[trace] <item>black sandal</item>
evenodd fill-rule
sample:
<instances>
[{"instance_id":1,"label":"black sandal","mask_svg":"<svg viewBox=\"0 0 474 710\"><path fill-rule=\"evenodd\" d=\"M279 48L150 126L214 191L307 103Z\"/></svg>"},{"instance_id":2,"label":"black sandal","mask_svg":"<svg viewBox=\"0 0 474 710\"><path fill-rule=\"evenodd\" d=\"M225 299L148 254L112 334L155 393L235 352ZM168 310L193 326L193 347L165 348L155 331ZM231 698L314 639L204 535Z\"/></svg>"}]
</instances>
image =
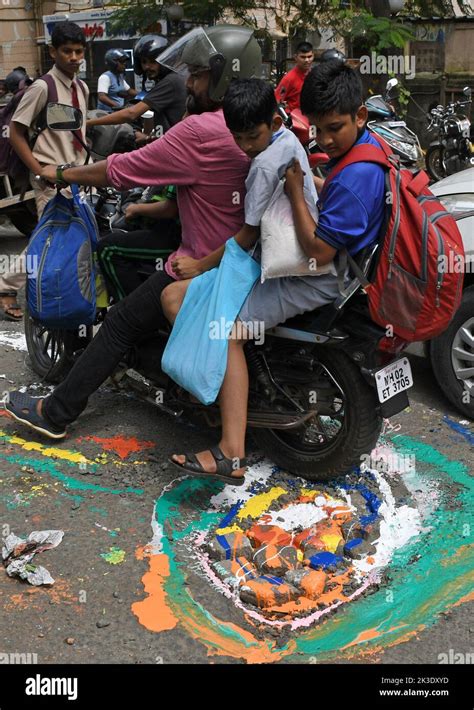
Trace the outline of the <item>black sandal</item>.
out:
<instances>
[{"instance_id":1,"label":"black sandal","mask_svg":"<svg viewBox=\"0 0 474 710\"><path fill-rule=\"evenodd\" d=\"M218 446L209 449L216 462L216 472L209 472L204 469L194 453L188 453L184 454L186 460L183 465L169 457L168 461L183 473L199 477L214 478L229 484L239 486L245 484L245 475L237 477L230 475L232 471L247 466L247 458L227 458Z\"/></svg>"}]
</instances>

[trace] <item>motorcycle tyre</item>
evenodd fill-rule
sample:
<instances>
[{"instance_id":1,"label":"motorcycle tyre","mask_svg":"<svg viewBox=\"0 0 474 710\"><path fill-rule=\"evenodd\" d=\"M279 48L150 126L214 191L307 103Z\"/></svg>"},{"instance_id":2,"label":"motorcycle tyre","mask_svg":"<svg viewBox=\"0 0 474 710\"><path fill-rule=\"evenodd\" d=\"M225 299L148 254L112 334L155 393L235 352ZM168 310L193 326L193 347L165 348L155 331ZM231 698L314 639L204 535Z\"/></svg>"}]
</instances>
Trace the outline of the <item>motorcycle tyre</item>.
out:
<instances>
[{"instance_id":1,"label":"motorcycle tyre","mask_svg":"<svg viewBox=\"0 0 474 710\"><path fill-rule=\"evenodd\" d=\"M346 396L346 411L343 426L348 433L329 446L329 450L322 450L313 453L295 448L281 438L282 430L252 428L252 435L255 442L276 465L308 480L323 481L333 479L348 472L352 468L360 466L362 456L370 453L376 444L382 427L382 418L379 412L376 390L366 382L359 369L344 353L320 349L317 354L319 360L328 370L342 389Z\"/></svg>"},{"instance_id":2,"label":"motorcycle tyre","mask_svg":"<svg viewBox=\"0 0 474 710\"><path fill-rule=\"evenodd\" d=\"M439 145L435 145L428 148L425 158L426 168L428 173L434 182L437 182L447 176L442 159L442 150Z\"/></svg>"},{"instance_id":3,"label":"motorcycle tyre","mask_svg":"<svg viewBox=\"0 0 474 710\"><path fill-rule=\"evenodd\" d=\"M37 337L37 331L40 325L32 319L26 306L24 310L24 330L28 353L32 369L46 382L53 384L57 384L65 378L74 363L74 359L73 354L67 346L66 341L67 335L67 331L59 330L55 331L56 338L60 341L61 352L58 358L52 366L46 355L40 351L40 344Z\"/></svg>"},{"instance_id":4,"label":"motorcycle tyre","mask_svg":"<svg viewBox=\"0 0 474 710\"><path fill-rule=\"evenodd\" d=\"M442 392L460 413L474 420L474 400L473 396L470 403L463 403L463 396L464 388L461 380L456 377L451 358L451 352L454 339L462 325L474 315L474 286L469 286L465 291L459 308L446 331L430 342L430 359L435 378Z\"/></svg>"}]
</instances>

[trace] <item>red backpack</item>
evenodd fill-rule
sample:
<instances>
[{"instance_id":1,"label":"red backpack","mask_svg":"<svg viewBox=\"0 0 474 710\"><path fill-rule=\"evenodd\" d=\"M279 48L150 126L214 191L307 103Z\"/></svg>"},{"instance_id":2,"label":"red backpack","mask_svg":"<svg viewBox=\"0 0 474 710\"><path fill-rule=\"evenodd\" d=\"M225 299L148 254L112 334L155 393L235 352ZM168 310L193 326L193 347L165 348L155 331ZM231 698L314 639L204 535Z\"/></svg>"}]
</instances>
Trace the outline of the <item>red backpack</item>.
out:
<instances>
[{"instance_id":1,"label":"red backpack","mask_svg":"<svg viewBox=\"0 0 474 710\"><path fill-rule=\"evenodd\" d=\"M347 259L367 295L370 314L373 321L385 328L392 326L394 334L409 342L431 339L443 332L448 326L461 301L464 270L458 265L463 263L464 253L462 238L454 219L427 187L430 177L423 171L414 173L400 167L398 158L383 140L374 135L381 148L366 144L355 145L337 164L326 178L325 187L345 166L358 162L374 162L386 168L386 199L388 212L385 232L381 235L376 264L369 282L349 253Z\"/></svg>"}]
</instances>

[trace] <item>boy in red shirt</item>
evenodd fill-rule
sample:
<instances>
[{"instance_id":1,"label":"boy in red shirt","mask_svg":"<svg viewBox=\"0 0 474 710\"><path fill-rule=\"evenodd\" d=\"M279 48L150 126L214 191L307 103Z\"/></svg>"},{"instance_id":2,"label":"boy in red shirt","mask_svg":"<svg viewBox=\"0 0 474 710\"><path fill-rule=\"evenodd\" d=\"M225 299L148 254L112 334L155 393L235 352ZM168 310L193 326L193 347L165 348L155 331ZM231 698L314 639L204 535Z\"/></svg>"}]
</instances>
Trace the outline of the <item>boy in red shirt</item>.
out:
<instances>
[{"instance_id":1,"label":"boy in red shirt","mask_svg":"<svg viewBox=\"0 0 474 710\"><path fill-rule=\"evenodd\" d=\"M282 78L275 91L276 100L280 103L285 103L286 107L290 112L295 109L300 109L300 95L304 80L311 69L314 58L313 48L311 44L307 42L300 42L296 48L295 59L295 66Z\"/></svg>"}]
</instances>

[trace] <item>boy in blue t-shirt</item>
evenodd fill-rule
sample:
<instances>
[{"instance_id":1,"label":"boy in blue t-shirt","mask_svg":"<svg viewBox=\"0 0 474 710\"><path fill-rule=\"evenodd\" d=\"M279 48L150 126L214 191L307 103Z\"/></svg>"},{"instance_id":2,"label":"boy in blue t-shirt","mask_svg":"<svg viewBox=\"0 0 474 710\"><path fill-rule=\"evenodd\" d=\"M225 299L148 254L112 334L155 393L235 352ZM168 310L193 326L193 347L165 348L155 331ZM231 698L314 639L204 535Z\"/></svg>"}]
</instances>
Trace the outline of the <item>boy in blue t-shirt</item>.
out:
<instances>
[{"instance_id":1,"label":"boy in blue t-shirt","mask_svg":"<svg viewBox=\"0 0 474 710\"><path fill-rule=\"evenodd\" d=\"M330 263L341 248L346 248L352 256L376 240L382 225L385 207L385 190L384 171L379 165L363 162L347 166L331 181L318 204L320 211L317 224L308 209L304 195L304 172L297 160L286 172L286 190L292 205L295 226L299 242L307 257L316 259L318 267ZM305 80L301 95L301 109L317 127L317 142L334 164L357 143L377 144L366 129L367 110L362 101L362 84L359 76L353 69L336 61L328 61L313 69ZM247 364L243 348L246 339L242 335L242 327L237 327L229 341L227 369L219 397L223 433L219 445L196 454L174 455L171 460L184 472L200 476L205 475L237 485L243 483L245 472L245 437L247 417L248 383ZM240 325L264 322L265 329L272 327L297 314L317 308L334 300L338 294L337 277L331 273L319 276L291 277L276 278L256 283L239 313Z\"/></svg>"}]
</instances>

